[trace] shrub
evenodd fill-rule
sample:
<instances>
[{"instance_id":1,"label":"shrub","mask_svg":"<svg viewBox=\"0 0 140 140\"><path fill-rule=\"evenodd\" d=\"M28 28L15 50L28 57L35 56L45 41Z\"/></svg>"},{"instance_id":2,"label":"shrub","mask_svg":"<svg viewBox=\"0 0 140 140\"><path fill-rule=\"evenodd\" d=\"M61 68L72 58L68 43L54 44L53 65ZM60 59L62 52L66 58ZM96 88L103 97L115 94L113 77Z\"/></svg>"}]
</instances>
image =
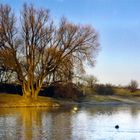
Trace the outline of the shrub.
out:
<instances>
[{"instance_id":1,"label":"shrub","mask_svg":"<svg viewBox=\"0 0 140 140\"><path fill-rule=\"evenodd\" d=\"M105 84L107 85L102 84L98 84L97 86L96 84L95 91L96 93L100 95L113 95L114 93L113 86L110 84Z\"/></svg>"},{"instance_id":2,"label":"shrub","mask_svg":"<svg viewBox=\"0 0 140 140\"><path fill-rule=\"evenodd\" d=\"M138 82L135 80L131 80L130 84L128 86L128 90L129 88L130 92L135 92L137 90L138 86Z\"/></svg>"},{"instance_id":3,"label":"shrub","mask_svg":"<svg viewBox=\"0 0 140 140\"><path fill-rule=\"evenodd\" d=\"M16 84L10 84L4 83L0 83L0 93L4 93L13 94L17 94L22 95L22 89L20 85Z\"/></svg>"},{"instance_id":4,"label":"shrub","mask_svg":"<svg viewBox=\"0 0 140 140\"><path fill-rule=\"evenodd\" d=\"M74 84L70 82L66 82L68 83L61 83L53 85L51 85L45 89L43 93L40 93L40 95L53 97L57 98L61 98L74 99L78 99L84 96L83 94L78 87Z\"/></svg>"}]
</instances>

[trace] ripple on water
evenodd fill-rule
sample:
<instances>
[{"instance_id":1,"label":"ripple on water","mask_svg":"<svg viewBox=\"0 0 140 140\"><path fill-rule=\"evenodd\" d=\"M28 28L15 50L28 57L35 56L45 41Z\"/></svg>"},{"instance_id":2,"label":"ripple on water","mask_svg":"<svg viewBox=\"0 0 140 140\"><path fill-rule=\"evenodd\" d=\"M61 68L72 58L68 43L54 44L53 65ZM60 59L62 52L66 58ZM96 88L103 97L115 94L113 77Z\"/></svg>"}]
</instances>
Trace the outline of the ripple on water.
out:
<instances>
[{"instance_id":1,"label":"ripple on water","mask_svg":"<svg viewBox=\"0 0 140 140\"><path fill-rule=\"evenodd\" d=\"M140 110L136 107L127 106L123 107L117 106L112 107L108 106L109 107L101 106L94 107L77 107L77 111L73 113L71 110L74 108L61 108L56 110L50 109L51 110L33 108L27 109L7 109L2 115L2 109L0 112L1 113L0 118L0 140L45 140L43 139L52 140L95 140L93 139L100 140L139 140L140 136ZM121 128L117 129L114 128L117 123Z\"/></svg>"}]
</instances>

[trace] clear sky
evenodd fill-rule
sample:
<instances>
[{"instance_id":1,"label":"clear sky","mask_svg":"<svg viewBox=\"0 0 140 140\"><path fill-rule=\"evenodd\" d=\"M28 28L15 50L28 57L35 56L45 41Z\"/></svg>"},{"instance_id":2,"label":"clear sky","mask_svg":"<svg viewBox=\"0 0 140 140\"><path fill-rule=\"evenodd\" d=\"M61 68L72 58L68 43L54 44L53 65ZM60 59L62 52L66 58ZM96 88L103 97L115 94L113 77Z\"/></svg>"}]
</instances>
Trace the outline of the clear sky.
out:
<instances>
[{"instance_id":1,"label":"clear sky","mask_svg":"<svg viewBox=\"0 0 140 140\"><path fill-rule=\"evenodd\" d=\"M98 55L96 64L94 68L87 68L87 72L96 76L98 80L102 83L112 83L118 85L118 84L127 85L131 79L137 80L140 85L140 0L0 0L0 3L8 3L14 8L15 12L18 12L24 2L29 3L33 3L35 6L47 8L51 10L51 13L54 19L59 20L63 16L67 17L71 21L75 23L90 24L98 31L101 50Z\"/></svg>"}]
</instances>

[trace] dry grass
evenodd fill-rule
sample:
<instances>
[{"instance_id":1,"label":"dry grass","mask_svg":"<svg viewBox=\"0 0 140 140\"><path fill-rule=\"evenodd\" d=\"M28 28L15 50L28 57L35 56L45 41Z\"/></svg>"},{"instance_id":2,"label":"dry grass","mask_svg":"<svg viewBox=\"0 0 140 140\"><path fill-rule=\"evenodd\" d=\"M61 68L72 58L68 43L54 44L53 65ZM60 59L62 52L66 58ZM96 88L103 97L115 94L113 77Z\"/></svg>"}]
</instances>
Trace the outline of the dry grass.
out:
<instances>
[{"instance_id":1,"label":"dry grass","mask_svg":"<svg viewBox=\"0 0 140 140\"><path fill-rule=\"evenodd\" d=\"M46 107L44 106L50 107L54 107L59 106L59 103L55 100L51 98L47 97L38 97L38 100L37 101L25 100L22 96L18 95L8 94L0 94L0 107Z\"/></svg>"},{"instance_id":2,"label":"dry grass","mask_svg":"<svg viewBox=\"0 0 140 140\"><path fill-rule=\"evenodd\" d=\"M73 104L77 103L72 100L66 100L62 99L58 100L52 98L46 97L41 97L39 96L37 101L25 100L22 96L14 94L7 94L1 93L0 96L0 107L57 107L61 105L64 106L62 105ZM112 102L117 103L115 102L124 103L136 103L140 104L140 90L136 90L138 91L131 93L128 89L122 88L115 88L115 94L113 95L98 95L93 92L93 94L89 93L82 101L81 99L81 103L84 102L93 102L99 103L99 104L103 102L106 103Z\"/></svg>"},{"instance_id":3,"label":"dry grass","mask_svg":"<svg viewBox=\"0 0 140 140\"><path fill-rule=\"evenodd\" d=\"M116 88L112 89L114 90L114 95L99 95L96 93L95 92L88 94L87 95L84 101L89 102L91 101L100 102L98 103L103 102L107 102L105 103L109 102L113 102L126 103L131 103L129 104L134 103L138 103L139 105L140 101L140 90L134 91L136 92L131 92L126 88Z\"/></svg>"},{"instance_id":4,"label":"dry grass","mask_svg":"<svg viewBox=\"0 0 140 140\"><path fill-rule=\"evenodd\" d=\"M131 91L126 88L114 88L115 94L116 95L124 96L128 97L133 96L140 96L140 90L138 88L138 90L134 92L129 92Z\"/></svg>"}]
</instances>

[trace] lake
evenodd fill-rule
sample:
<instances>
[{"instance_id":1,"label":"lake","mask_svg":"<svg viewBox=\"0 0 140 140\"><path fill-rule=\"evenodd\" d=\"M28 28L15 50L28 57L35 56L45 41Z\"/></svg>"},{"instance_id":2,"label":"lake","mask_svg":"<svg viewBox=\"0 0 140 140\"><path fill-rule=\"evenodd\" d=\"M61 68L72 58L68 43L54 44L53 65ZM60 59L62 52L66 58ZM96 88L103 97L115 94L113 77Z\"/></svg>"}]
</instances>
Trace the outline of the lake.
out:
<instances>
[{"instance_id":1,"label":"lake","mask_svg":"<svg viewBox=\"0 0 140 140\"><path fill-rule=\"evenodd\" d=\"M100 106L100 105L94 106L73 106L57 108L0 108L0 140L140 140L140 106L130 105L132 106L114 106L110 107L109 105ZM119 124L120 129L115 129L115 125Z\"/></svg>"}]
</instances>

